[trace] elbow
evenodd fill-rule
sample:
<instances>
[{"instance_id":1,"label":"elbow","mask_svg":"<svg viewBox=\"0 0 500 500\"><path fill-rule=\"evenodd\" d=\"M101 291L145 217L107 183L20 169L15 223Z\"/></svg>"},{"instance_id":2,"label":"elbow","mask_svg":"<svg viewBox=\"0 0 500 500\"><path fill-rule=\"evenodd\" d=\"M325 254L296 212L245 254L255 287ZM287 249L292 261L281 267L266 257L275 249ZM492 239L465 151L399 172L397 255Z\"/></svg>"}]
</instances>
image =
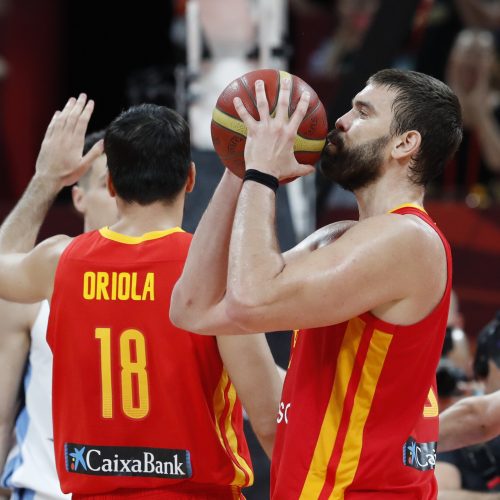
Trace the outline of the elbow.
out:
<instances>
[{"instance_id":1,"label":"elbow","mask_svg":"<svg viewBox=\"0 0 500 500\"><path fill-rule=\"evenodd\" d=\"M171 323L176 327L180 329L195 332L194 318L196 317L192 310L192 300L188 297L183 296L177 285L172 292L169 314Z\"/></svg>"},{"instance_id":2,"label":"elbow","mask_svg":"<svg viewBox=\"0 0 500 500\"><path fill-rule=\"evenodd\" d=\"M269 458L271 458L275 440L276 432L277 427L276 418L265 421L255 422L251 421L252 428L259 442Z\"/></svg>"},{"instance_id":3,"label":"elbow","mask_svg":"<svg viewBox=\"0 0 500 500\"><path fill-rule=\"evenodd\" d=\"M254 324L259 315L259 310L262 304L259 302L259 298L254 296L250 293L243 293L233 289L233 290L228 289L225 299L225 306L226 314L230 321L236 324L245 330L252 331L255 329Z\"/></svg>"},{"instance_id":4,"label":"elbow","mask_svg":"<svg viewBox=\"0 0 500 500\"><path fill-rule=\"evenodd\" d=\"M476 396L474 397L465 399L457 403L459 405L463 405L463 409L465 416L464 422L468 422L470 426L475 427L475 432L471 432L471 434L475 434L474 440L474 444L486 441L496 436L498 432L498 425L491 425L488 418L487 403L484 396Z\"/></svg>"}]
</instances>

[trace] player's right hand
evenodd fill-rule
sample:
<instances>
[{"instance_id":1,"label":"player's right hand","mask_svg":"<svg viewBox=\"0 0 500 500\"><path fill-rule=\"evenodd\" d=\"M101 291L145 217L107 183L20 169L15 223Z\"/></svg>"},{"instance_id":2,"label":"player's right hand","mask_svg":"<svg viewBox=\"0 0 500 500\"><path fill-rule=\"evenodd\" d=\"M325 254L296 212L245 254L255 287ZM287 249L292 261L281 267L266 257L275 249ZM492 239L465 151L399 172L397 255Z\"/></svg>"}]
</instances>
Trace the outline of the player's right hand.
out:
<instances>
[{"instance_id":1,"label":"player's right hand","mask_svg":"<svg viewBox=\"0 0 500 500\"><path fill-rule=\"evenodd\" d=\"M77 99L73 97L68 100L62 111L56 111L46 131L36 163L36 176L41 177L49 182L53 183L54 189L59 190L76 182L88 169L94 160L103 153L103 141L98 141L90 151L84 156L82 154L87 127L94 108L94 101L88 100L86 95L82 93Z\"/></svg>"}]
</instances>

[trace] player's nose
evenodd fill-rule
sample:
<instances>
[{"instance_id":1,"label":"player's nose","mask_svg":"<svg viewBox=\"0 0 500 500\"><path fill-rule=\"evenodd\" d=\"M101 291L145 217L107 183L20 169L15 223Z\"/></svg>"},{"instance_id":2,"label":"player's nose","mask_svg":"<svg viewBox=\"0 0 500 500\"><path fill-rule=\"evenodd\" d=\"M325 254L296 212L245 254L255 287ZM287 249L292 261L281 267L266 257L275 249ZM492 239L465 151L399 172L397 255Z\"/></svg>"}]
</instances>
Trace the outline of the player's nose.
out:
<instances>
[{"instance_id":1,"label":"player's nose","mask_svg":"<svg viewBox=\"0 0 500 500\"><path fill-rule=\"evenodd\" d=\"M345 132L348 130L349 126L349 113L347 113L337 119L335 123L335 128L338 130Z\"/></svg>"}]
</instances>

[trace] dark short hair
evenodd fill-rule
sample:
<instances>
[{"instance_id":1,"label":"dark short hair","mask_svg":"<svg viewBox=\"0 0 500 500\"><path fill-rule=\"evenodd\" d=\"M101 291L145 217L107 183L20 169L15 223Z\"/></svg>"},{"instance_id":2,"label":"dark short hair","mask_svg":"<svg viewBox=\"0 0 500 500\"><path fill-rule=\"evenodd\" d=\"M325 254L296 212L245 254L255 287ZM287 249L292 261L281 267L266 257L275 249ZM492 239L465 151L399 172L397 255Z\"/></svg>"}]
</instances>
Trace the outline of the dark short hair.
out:
<instances>
[{"instance_id":1,"label":"dark short hair","mask_svg":"<svg viewBox=\"0 0 500 500\"><path fill-rule=\"evenodd\" d=\"M454 155L460 144L463 135L462 126L461 107L458 99L451 89L444 83L428 75L419 72L390 69L384 69L369 77L368 84L383 86L395 91L396 95L392 105L393 117L390 131L392 135L398 135L410 130L415 130L419 132L422 138L419 151L413 158L410 177L413 182L424 186L443 171L446 164Z\"/></svg>"},{"instance_id":2,"label":"dark short hair","mask_svg":"<svg viewBox=\"0 0 500 500\"><path fill-rule=\"evenodd\" d=\"M83 151L83 155L85 155L99 140L103 139L105 134L105 130L103 129L101 130L95 131L91 133L86 135L84 143Z\"/></svg>"},{"instance_id":3,"label":"dark short hair","mask_svg":"<svg viewBox=\"0 0 500 500\"><path fill-rule=\"evenodd\" d=\"M86 135L84 143L83 151L83 155L87 154L88 151L100 140L104 138L105 130L99 130ZM92 169L92 167L87 170L87 172L78 180L77 184L84 189L88 189L89 185L89 181Z\"/></svg>"},{"instance_id":4,"label":"dark short hair","mask_svg":"<svg viewBox=\"0 0 500 500\"><path fill-rule=\"evenodd\" d=\"M117 195L125 201L146 205L159 201L172 202L180 192L187 180L191 160L189 127L186 121L176 112L166 107L152 104L143 104L130 108L122 113L107 127L104 141L109 173Z\"/></svg>"}]
</instances>

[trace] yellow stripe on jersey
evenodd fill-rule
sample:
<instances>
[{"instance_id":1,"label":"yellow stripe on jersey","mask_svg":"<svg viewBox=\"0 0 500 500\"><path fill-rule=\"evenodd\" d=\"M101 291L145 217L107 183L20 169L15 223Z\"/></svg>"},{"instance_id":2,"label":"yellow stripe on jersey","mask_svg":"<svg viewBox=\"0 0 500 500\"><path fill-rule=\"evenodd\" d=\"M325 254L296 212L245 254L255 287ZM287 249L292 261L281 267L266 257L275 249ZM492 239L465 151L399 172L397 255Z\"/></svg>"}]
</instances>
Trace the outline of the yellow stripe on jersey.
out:
<instances>
[{"instance_id":1,"label":"yellow stripe on jersey","mask_svg":"<svg viewBox=\"0 0 500 500\"><path fill-rule=\"evenodd\" d=\"M328 500L344 500L344 490L352 483L358 466L362 448L364 427L369 414L377 385L392 339L392 335L380 331L374 330L369 346L366 359L363 365L361 376L354 400L353 407L339 464L337 468L334 488Z\"/></svg>"},{"instance_id":2,"label":"yellow stripe on jersey","mask_svg":"<svg viewBox=\"0 0 500 500\"><path fill-rule=\"evenodd\" d=\"M220 380L214 394L213 402L214 406L216 431L222 446L228 452L224 436L235 458L229 455L233 463L235 475L231 485L242 487L252 485L254 477L250 467L242 457L238 453L237 446L238 444L237 437L231 422L232 418L232 413L236 400L236 393L233 385L231 384L228 395L228 399L226 399L225 390L229 381L229 377L225 368L222 372ZM229 405L229 410L225 418L223 427L221 430L220 419L227 405ZM248 482L243 471L244 470L248 473L249 480Z\"/></svg>"},{"instance_id":3,"label":"yellow stripe on jersey","mask_svg":"<svg viewBox=\"0 0 500 500\"><path fill-rule=\"evenodd\" d=\"M298 338L299 330L295 329L293 332L292 344L290 352L290 356L288 365L288 369L290 368L293 355Z\"/></svg>"},{"instance_id":4,"label":"yellow stripe on jersey","mask_svg":"<svg viewBox=\"0 0 500 500\"><path fill-rule=\"evenodd\" d=\"M248 475L248 480L245 479L245 475L241 473L243 484L239 481L232 484L244 486L251 486L254 481L253 471L249 465L243 457L241 457L238 451L238 441L235 429L232 424L232 415L235 403L237 398L236 391L233 385L231 384L228 395L230 404L230 408L225 421L225 430L227 438L238 464Z\"/></svg>"},{"instance_id":5,"label":"yellow stripe on jersey","mask_svg":"<svg viewBox=\"0 0 500 500\"><path fill-rule=\"evenodd\" d=\"M395 212L396 211L402 208L408 207L413 208L419 209L425 213L427 213L425 209L421 205L414 203L404 203L406 204L402 204L390 210L389 213Z\"/></svg>"},{"instance_id":6,"label":"yellow stripe on jersey","mask_svg":"<svg viewBox=\"0 0 500 500\"><path fill-rule=\"evenodd\" d=\"M328 464L332 454L341 420L347 388L354 368L354 363L365 327L365 323L359 318L354 318L349 321L345 332L337 362L337 366L331 394L325 414L309 469L300 497L301 500L318 498L325 483Z\"/></svg>"},{"instance_id":7,"label":"yellow stripe on jersey","mask_svg":"<svg viewBox=\"0 0 500 500\"><path fill-rule=\"evenodd\" d=\"M146 233L140 236L130 236L119 233L113 231L108 227L104 227L99 230L99 234L107 239L126 244L138 244L143 242L160 238L176 232L185 232L181 227L176 227L161 231L155 231Z\"/></svg>"}]
</instances>

